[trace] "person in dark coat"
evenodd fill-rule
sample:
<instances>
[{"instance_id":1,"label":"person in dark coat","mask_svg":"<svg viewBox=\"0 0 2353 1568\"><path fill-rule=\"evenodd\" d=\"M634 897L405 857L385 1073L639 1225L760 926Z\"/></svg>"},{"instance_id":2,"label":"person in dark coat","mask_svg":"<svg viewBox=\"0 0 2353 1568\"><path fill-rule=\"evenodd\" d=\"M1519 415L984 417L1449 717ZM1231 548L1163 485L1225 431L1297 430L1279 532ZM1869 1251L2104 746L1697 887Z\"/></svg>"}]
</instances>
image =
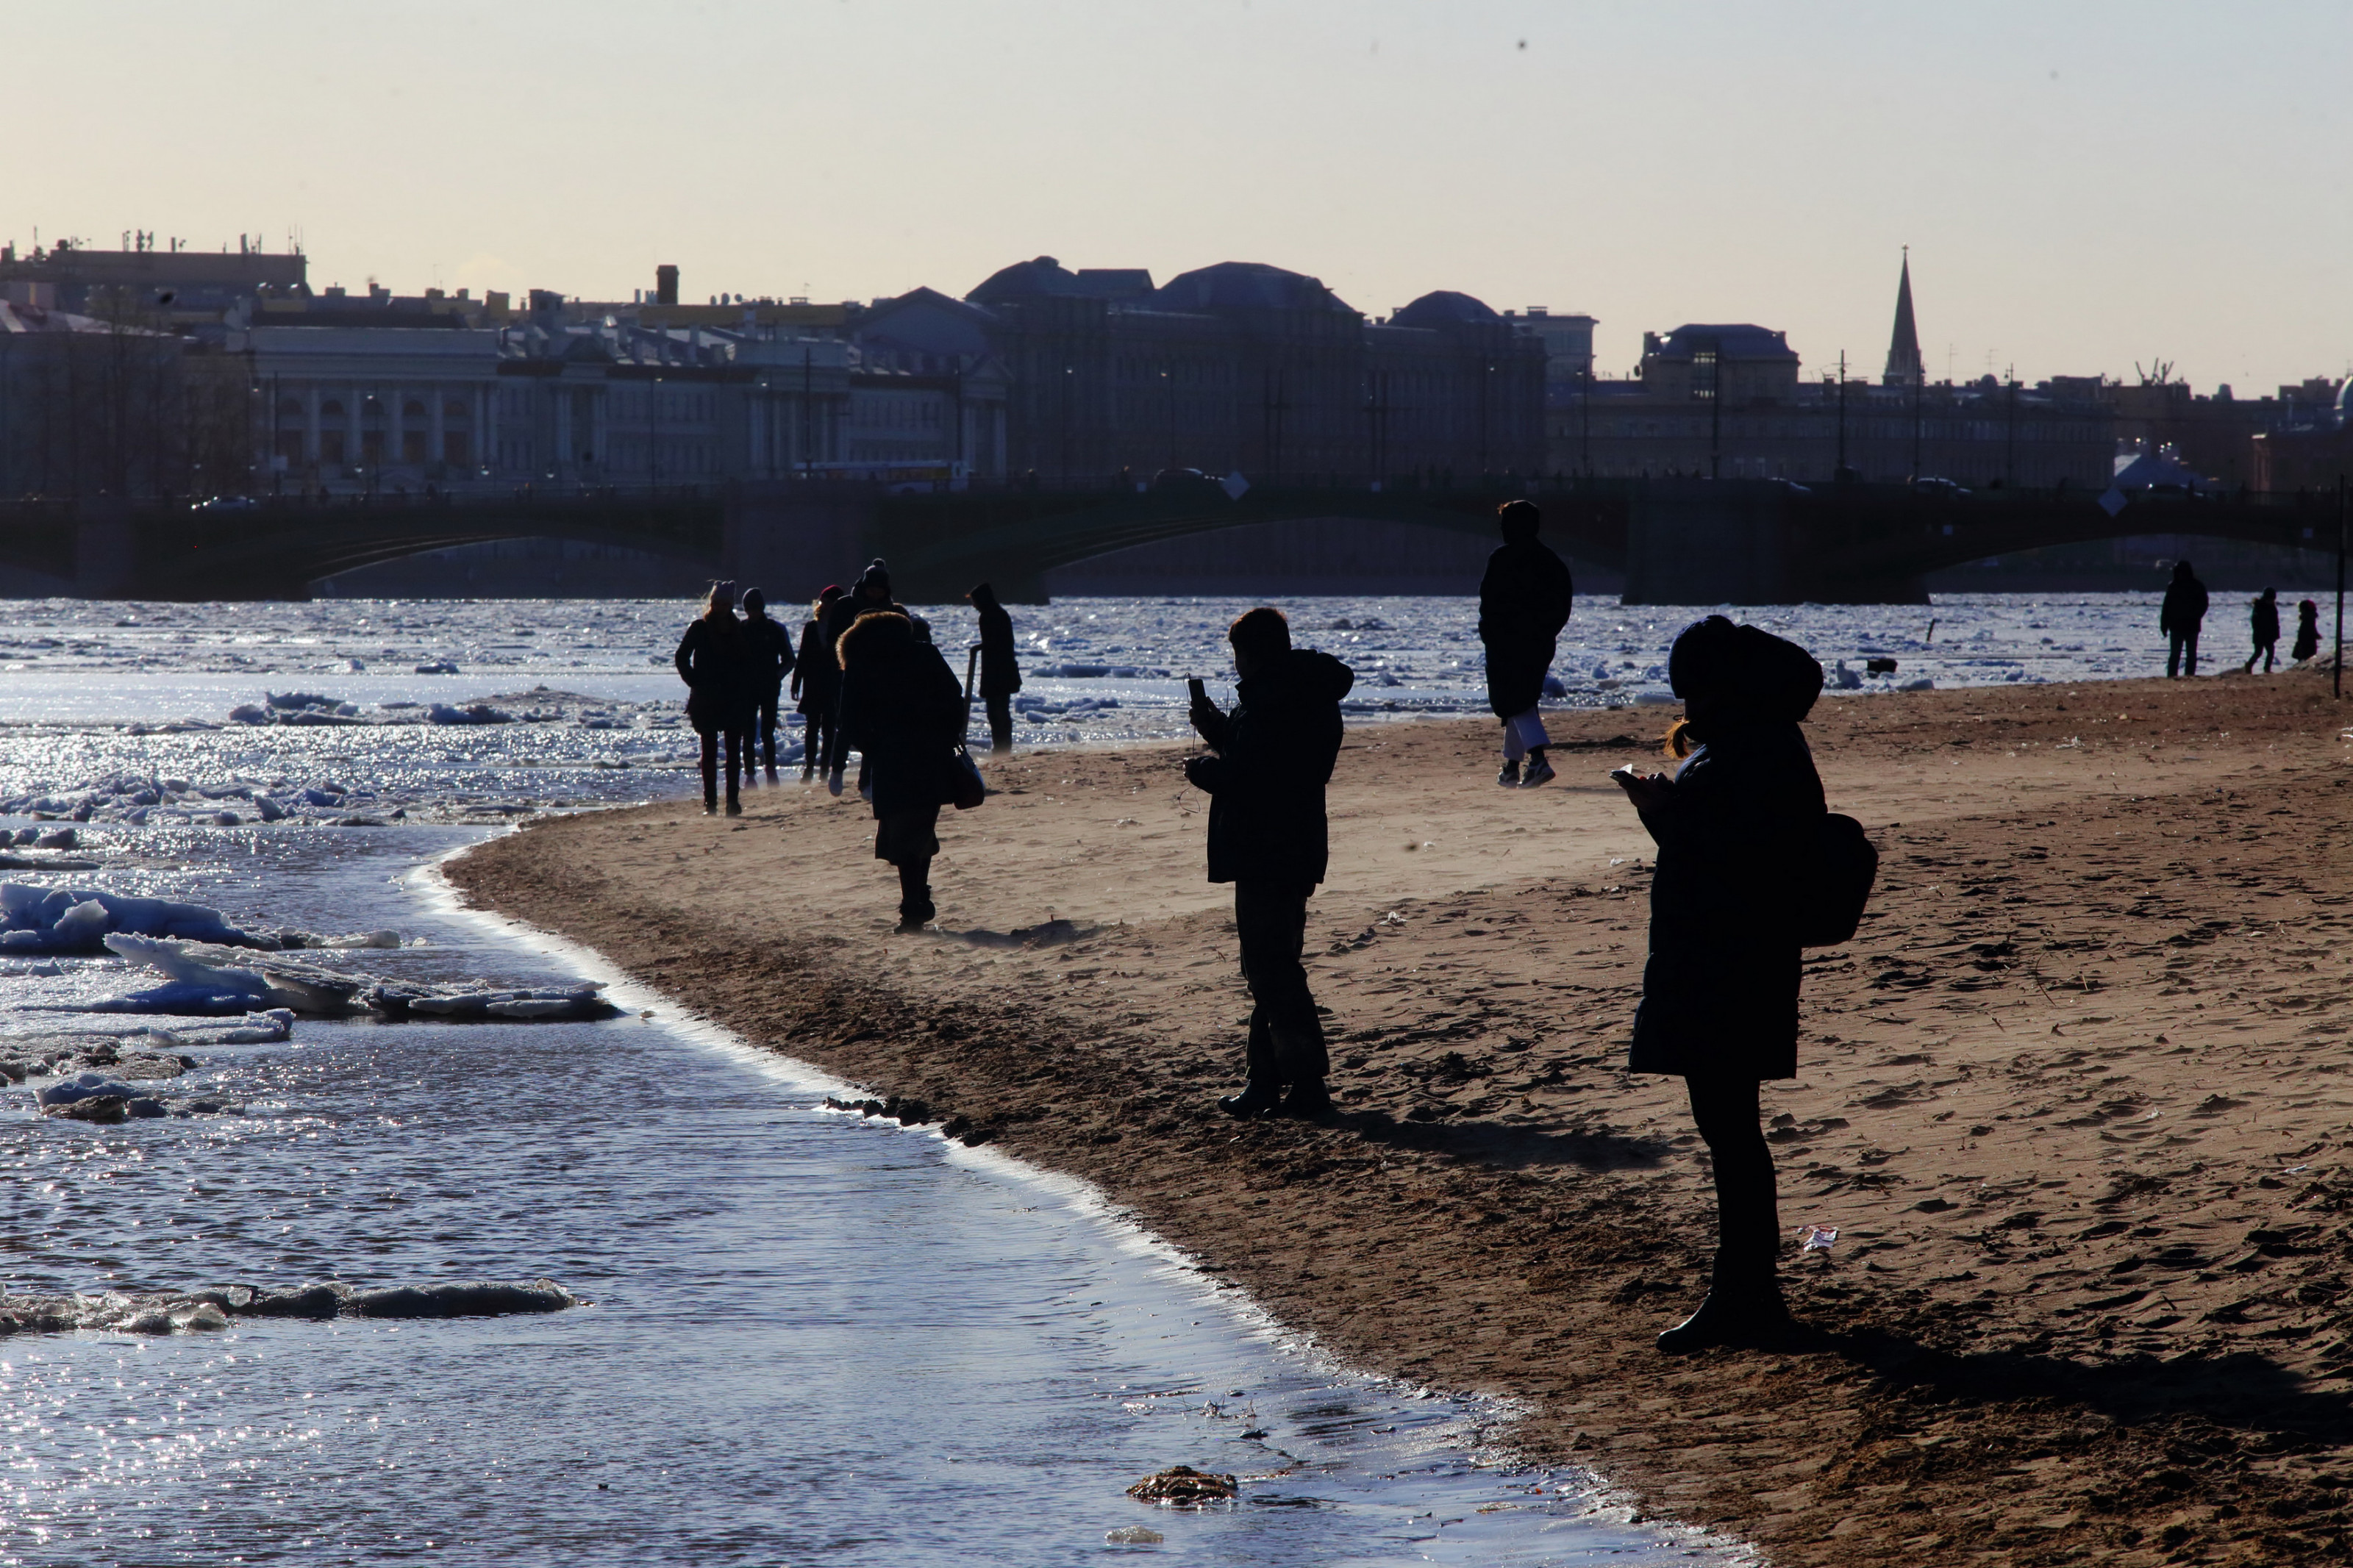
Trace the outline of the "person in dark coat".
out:
<instances>
[{"instance_id":1,"label":"person in dark coat","mask_svg":"<svg viewBox=\"0 0 2353 1568\"><path fill-rule=\"evenodd\" d=\"M2189 561L2178 561L2171 581L2165 593L2160 612L2160 630L2169 636L2169 649L2166 673L2168 679L2182 674L2195 678L2200 630L2210 603L2207 588L2195 577Z\"/></svg>"},{"instance_id":2,"label":"person in dark coat","mask_svg":"<svg viewBox=\"0 0 2353 1568\"><path fill-rule=\"evenodd\" d=\"M1821 690L1821 668L1799 646L1712 616L1680 633L1670 654L1670 681L1687 710L1669 746L1682 760L1672 774L1616 773L1659 847L1652 880L1649 949L1630 1054L1629 1070L1683 1076L1697 1129L1711 1152L1719 1211L1719 1244L1709 1293L1691 1319L1660 1336L1661 1349L1678 1352L1716 1342L1755 1342L1781 1330L1788 1320L1775 1274L1779 1238L1774 1170L1760 1124L1760 1082L1795 1077L1801 951L1789 928L1789 892L1827 814L1823 791L1799 725Z\"/></svg>"},{"instance_id":3,"label":"person in dark coat","mask_svg":"<svg viewBox=\"0 0 2353 1568\"><path fill-rule=\"evenodd\" d=\"M1556 777L1545 753L1549 739L1537 708L1560 632L1572 613L1573 580L1565 562L1536 538L1541 516L1534 503L1521 499L1503 504L1498 513L1505 543L1492 554L1480 586L1479 634L1484 647L1491 707L1504 726L1503 765L1496 782L1505 787L1535 787ZM1525 777L1520 768L1523 756L1529 760Z\"/></svg>"},{"instance_id":4,"label":"person in dark coat","mask_svg":"<svg viewBox=\"0 0 2353 1568\"><path fill-rule=\"evenodd\" d=\"M2251 629L2253 649L2243 668L2251 674L2256 658L2262 658L2265 674L2273 672L2276 658L2276 644L2281 631L2275 588L2267 587L2250 604Z\"/></svg>"},{"instance_id":5,"label":"person in dark coat","mask_svg":"<svg viewBox=\"0 0 2353 1568\"><path fill-rule=\"evenodd\" d=\"M1327 653L1292 647L1287 621L1272 607L1259 607L1237 618L1228 633L1239 678L1238 704L1229 714L1203 695L1191 707L1191 722L1216 755L1193 757L1184 764L1187 781L1212 796L1208 835L1208 879L1233 883L1241 971L1252 998L1243 1092L1218 1102L1229 1113L1242 1120L1273 1111L1311 1118L1329 1111L1327 1054L1320 1018L1302 962L1307 900L1326 873L1329 847L1324 794L1343 738L1339 703L1353 685L1353 671Z\"/></svg>"},{"instance_id":6,"label":"person in dark coat","mask_svg":"<svg viewBox=\"0 0 2353 1568\"><path fill-rule=\"evenodd\" d=\"M976 609L980 648L979 692L986 703L994 753L1009 753L1013 748L1012 696L1022 689L1016 656L1016 646L1010 617L997 598L990 584L981 582L965 595Z\"/></svg>"},{"instance_id":7,"label":"person in dark coat","mask_svg":"<svg viewBox=\"0 0 2353 1568\"><path fill-rule=\"evenodd\" d=\"M686 714L701 739L701 764L706 816L718 810L717 781L720 748L724 742L727 816L740 815L739 771L749 759L746 745L754 693L749 649L734 610L734 584L723 582L712 585L701 616L689 626L674 655L674 666L690 689Z\"/></svg>"},{"instance_id":8,"label":"person in dark coat","mask_svg":"<svg viewBox=\"0 0 2353 1568\"><path fill-rule=\"evenodd\" d=\"M901 889L900 930L917 931L936 914L928 880L930 862L939 850L936 827L955 746L963 733L966 715L960 684L936 648L917 639L908 616L892 611L869 611L853 623L836 647L842 675L840 723L847 743L859 750L869 764L872 814L878 824L874 855L898 868Z\"/></svg>"},{"instance_id":9,"label":"person in dark coat","mask_svg":"<svg viewBox=\"0 0 2353 1568\"><path fill-rule=\"evenodd\" d=\"M824 634L827 642L838 650L840 639L859 617L867 613L888 612L908 616L909 611L893 598L887 564L879 557L872 560L853 584L849 592L834 604ZM824 763L829 793L839 797L843 792L847 753L853 747L838 723L833 744ZM861 794L867 777L861 767Z\"/></svg>"},{"instance_id":10,"label":"person in dark coat","mask_svg":"<svg viewBox=\"0 0 2353 1568\"><path fill-rule=\"evenodd\" d=\"M828 584L812 605L801 633L798 655L790 678L790 691L804 720L804 783L813 777L835 740L839 679L834 647L824 637L825 621L831 605L844 592L838 584Z\"/></svg>"},{"instance_id":11,"label":"person in dark coat","mask_svg":"<svg viewBox=\"0 0 2353 1568\"><path fill-rule=\"evenodd\" d=\"M2318 606L2315 601L2307 599L2300 601L2298 607L2298 622L2291 657L2294 661L2301 662L2316 656L2319 650L2320 634L2317 622Z\"/></svg>"},{"instance_id":12,"label":"person in dark coat","mask_svg":"<svg viewBox=\"0 0 2353 1568\"><path fill-rule=\"evenodd\" d=\"M744 593L742 602L744 614L742 627L744 635L752 709L750 737L753 750L746 753L744 772L749 780L754 757L765 752L765 778L773 784L777 778L776 751L783 686L797 662L791 635L786 626L767 616L764 590L754 586Z\"/></svg>"}]
</instances>

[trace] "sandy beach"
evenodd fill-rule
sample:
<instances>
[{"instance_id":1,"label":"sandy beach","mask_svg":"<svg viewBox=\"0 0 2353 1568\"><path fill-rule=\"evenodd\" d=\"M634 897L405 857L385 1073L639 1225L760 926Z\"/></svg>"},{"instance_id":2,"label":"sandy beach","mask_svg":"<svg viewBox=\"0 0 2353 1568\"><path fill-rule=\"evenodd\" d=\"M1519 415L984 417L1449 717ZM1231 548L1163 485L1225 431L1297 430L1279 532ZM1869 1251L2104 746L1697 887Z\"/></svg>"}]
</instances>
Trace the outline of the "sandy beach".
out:
<instances>
[{"instance_id":1,"label":"sandy beach","mask_svg":"<svg viewBox=\"0 0 2353 1568\"><path fill-rule=\"evenodd\" d=\"M2353 750L2325 672L2297 673L1825 698L1807 728L1833 806L1861 818L1883 851L1881 884L1857 941L1809 953L1799 1079L1768 1085L1792 1305L1816 1332L1800 1350L1662 1358L1651 1338L1699 1299L1712 1240L1712 1202L1677 1081L1622 1070L1643 950L1651 845L1606 771L1655 755L1665 707L1552 715L1559 781L1532 792L1495 789L1493 724L1469 721L1352 728L1332 788L1333 875L1310 909L1310 976L1329 1019L1341 1117L1329 1125L1230 1122L1212 1103L1239 1081L1246 997L1236 972L1228 890L1202 879L1206 798L1183 784L1180 746L1026 752L989 766L993 798L942 822L938 931L893 934L894 885L862 803L796 784L751 792L742 819L707 818L690 802L539 821L449 868L473 900L578 941L740 1035L864 1083L902 1114L1092 1180L1150 1226L1356 1363L1527 1401L1524 1450L1589 1466L1662 1515L1723 1527L1785 1564L2353 1561L2353 1054L2348 1054ZM1830 1250L1797 1253L1804 1225L1837 1227Z\"/></svg>"}]
</instances>

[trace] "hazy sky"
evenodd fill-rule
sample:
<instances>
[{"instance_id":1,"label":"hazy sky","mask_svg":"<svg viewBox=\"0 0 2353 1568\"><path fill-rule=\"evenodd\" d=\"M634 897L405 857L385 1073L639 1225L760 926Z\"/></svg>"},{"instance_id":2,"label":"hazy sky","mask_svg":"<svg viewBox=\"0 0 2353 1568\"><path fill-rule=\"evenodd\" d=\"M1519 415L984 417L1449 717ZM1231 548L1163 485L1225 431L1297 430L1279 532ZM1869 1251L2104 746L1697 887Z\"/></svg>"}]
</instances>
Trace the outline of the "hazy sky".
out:
<instances>
[{"instance_id":1,"label":"hazy sky","mask_svg":"<svg viewBox=\"0 0 2353 1568\"><path fill-rule=\"evenodd\" d=\"M1219 259L1261 260L1319 276L1359 310L1381 314L1435 287L1598 316L1601 365L1630 368L1645 329L1744 320L1784 329L1814 374L1849 356L1874 374L1885 353L1900 247L1911 245L1924 353L1933 373L2132 374L2163 357L2201 389L2343 374L2353 359L2351 4L1900 3L1188 0L769 0L227 3L0 0L0 26L27 49L6 90L0 240L76 235L108 247L136 226L216 248L241 232L303 237L315 284L526 289L622 299L675 261L690 300L715 292L874 298L924 283L960 295L1004 263L1044 253L1074 266L1146 266L1157 279Z\"/></svg>"}]
</instances>

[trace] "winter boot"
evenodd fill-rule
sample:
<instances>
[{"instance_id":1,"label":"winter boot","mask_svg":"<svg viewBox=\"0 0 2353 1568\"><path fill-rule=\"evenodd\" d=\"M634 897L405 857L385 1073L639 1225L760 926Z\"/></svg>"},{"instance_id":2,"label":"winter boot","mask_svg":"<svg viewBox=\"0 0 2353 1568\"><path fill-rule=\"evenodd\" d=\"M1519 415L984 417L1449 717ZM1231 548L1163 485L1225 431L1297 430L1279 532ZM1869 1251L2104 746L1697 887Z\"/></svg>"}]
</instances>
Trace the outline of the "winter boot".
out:
<instances>
[{"instance_id":1,"label":"winter boot","mask_svg":"<svg viewBox=\"0 0 2353 1568\"><path fill-rule=\"evenodd\" d=\"M1322 1077L1294 1079L1279 1108L1279 1114L1291 1118L1315 1120L1330 1114L1335 1110Z\"/></svg>"},{"instance_id":2,"label":"winter boot","mask_svg":"<svg viewBox=\"0 0 2353 1568\"><path fill-rule=\"evenodd\" d=\"M1218 1107L1227 1114L1239 1120L1249 1120L1272 1112L1279 1107L1281 1097L1280 1087L1271 1079L1255 1078L1249 1079L1241 1094L1219 1098Z\"/></svg>"},{"instance_id":3,"label":"winter boot","mask_svg":"<svg viewBox=\"0 0 2353 1568\"><path fill-rule=\"evenodd\" d=\"M1520 763L1515 760L1506 760L1499 771L1496 780L1498 786L1508 788L1516 788L1521 786Z\"/></svg>"},{"instance_id":4,"label":"winter boot","mask_svg":"<svg viewBox=\"0 0 2353 1568\"><path fill-rule=\"evenodd\" d=\"M1717 1279L1697 1310L1683 1322L1658 1334L1656 1343L1662 1352L1679 1355L1717 1345L1757 1348L1772 1344L1787 1333L1792 1323L1776 1279L1769 1273L1736 1279Z\"/></svg>"},{"instance_id":5,"label":"winter boot","mask_svg":"<svg viewBox=\"0 0 2353 1568\"><path fill-rule=\"evenodd\" d=\"M1553 780L1556 774L1541 750L1531 752L1520 788L1533 788Z\"/></svg>"}]
</instances>

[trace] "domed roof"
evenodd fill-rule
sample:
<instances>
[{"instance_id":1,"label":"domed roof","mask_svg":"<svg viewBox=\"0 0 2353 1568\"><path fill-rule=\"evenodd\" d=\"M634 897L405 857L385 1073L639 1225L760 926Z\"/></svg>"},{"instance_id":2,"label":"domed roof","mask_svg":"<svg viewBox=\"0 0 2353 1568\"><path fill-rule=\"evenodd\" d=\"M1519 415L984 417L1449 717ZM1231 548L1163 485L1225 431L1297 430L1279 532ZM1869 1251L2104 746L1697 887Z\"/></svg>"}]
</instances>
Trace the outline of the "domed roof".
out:
<instances>
[{"instance_id":1,"label":"domed roof","mask_svg":"<svg viewBox=\"0 0 2353 1568\"><path fill-rule=\"evenodd\" d=\"M2339 426L2353 425L2353 375L2348 375L2340 387L2335 405Z\"/></svg>"},{"instance_id":2,"label":"domed roof","mask_svg":"<svg viewBox=\"0 0 2353 1568\"><path fill-rule=\"evenodd\" d=\"M1420 297L1391 316L1389 325L1411 328L1432 328L1501 321L1499 314L1475 297L1451 290L1434 290Z\"/></svg>"},{"instance_id":3,"label":"domed roof","mask_svg":"<svg viewBox=\"0 0 2353 1568\"><path fill-rule=\"evenodd\" d=\"M1261 263L1225 262L1177 275L1155 293L1154 303L1172 310L1240 309L1301 310L1356 313L1317 279Z\"/></svg>"},{"instance_id":4,"label":"domed roof","mask_svg":"<svg viewBox=\"0 0 2353 1568\"><path fill-rule=\"evenodd\" d=\"M1082 268L1075 273L1062 267L1054 257L1042 256L1002 268L967 294L966 300L981 305L1040 297L1073 297L1114 300L1133 298L1151 292L1152 285L1148 271L1141 268Z\"/></svg>"}]
</instances>

